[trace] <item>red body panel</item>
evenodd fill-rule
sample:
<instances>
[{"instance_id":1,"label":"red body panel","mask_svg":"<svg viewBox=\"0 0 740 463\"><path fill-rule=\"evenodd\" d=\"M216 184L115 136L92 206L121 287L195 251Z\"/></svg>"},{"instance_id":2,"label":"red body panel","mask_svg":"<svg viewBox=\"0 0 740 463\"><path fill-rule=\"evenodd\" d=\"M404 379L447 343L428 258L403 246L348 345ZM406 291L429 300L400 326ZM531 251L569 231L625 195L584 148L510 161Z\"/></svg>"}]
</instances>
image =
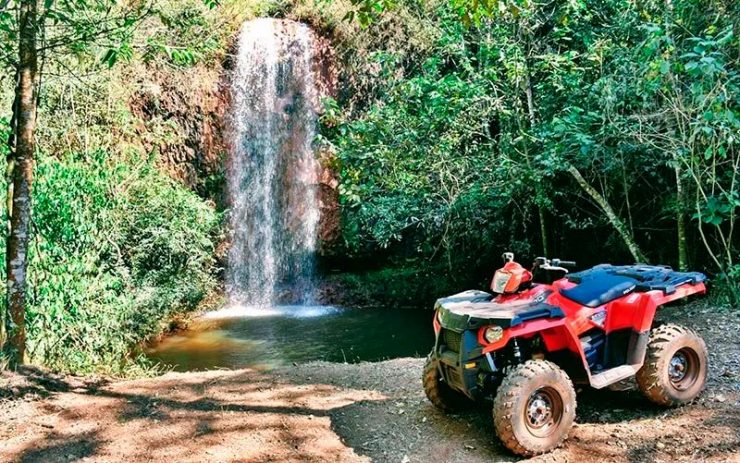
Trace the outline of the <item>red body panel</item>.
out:
<instances>
[{"instance_id":1,"label":"red body panel","mask_svg":"<svg viewBox=\"0 0 740 463\"><path fill-rule=\"evenodd\" d=\"M530 271L521 266L519 263L511 261L506 263L503 268L496 271L490 285L491 290L496 293L507 294L512 294L517 292L523 283L527 283L532 281L533 275Z\"/></svg>"}]
</instances>

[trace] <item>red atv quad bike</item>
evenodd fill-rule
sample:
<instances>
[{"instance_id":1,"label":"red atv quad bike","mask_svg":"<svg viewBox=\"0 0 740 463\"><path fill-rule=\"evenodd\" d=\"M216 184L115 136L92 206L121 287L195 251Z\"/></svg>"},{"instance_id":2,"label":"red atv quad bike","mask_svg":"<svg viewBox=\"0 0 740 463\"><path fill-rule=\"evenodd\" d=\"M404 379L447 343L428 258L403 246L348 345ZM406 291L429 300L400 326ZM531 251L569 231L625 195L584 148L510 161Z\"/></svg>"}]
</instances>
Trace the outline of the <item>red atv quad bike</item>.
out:
<instances>
[{"instance_id":1,"label":"red atv quad bike","mask_svg":"<svg viewBox=\"0 0 740 463\"><path fill-rule=\"evenodd\" d=\"M505 266L496 272L491 284L492 294L476 290L466 291L437 301L433 324L436 337L435 345L424 367L423 382L426 395L435 406L444 411L456 411L480 399L493 398L494 429L504 445L516 454L530 456L551 451L565 440L575 418L576 398L573 382L600 389L634 376L641 392L651 401L664 406L679 405L693 400L704 388L707 374L707 351L704 341L690 329L673 324L657 324L654 317L659 306L706 291L704 274L693 272L677 272L666 266L631 265L625 266L600 265L571 275L566 268L576 263L538 257L531 272L515 262L513 254L505 253ZM533 283L533 275L549 283Z\"/></svg>"}]
</instances>

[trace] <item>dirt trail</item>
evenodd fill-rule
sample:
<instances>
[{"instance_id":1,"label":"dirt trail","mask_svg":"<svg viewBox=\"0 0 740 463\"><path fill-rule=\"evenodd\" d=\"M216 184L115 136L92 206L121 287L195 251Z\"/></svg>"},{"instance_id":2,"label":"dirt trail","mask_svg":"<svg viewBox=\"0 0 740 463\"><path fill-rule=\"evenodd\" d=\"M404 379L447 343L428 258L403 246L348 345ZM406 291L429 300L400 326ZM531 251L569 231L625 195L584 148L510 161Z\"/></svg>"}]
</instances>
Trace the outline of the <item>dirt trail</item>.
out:
<instances>
[{"instance_id":1,"label":"dirt trail","mask_svg":"<svg viewBox=\"0 0 740 463\"><path fill-rule=\"evenodd\" d=\"M488 408L450 416L439 413L424 399L419 382L423 359L398 359L377 363L347 364L311 363L267 373L248 370L171 374L151 379L108 383L87 378L58 377L29 370L25 374L0 376L0 428L0 462L46 462L69 461L106 462L370 462L494 462L517 461L495 440ZM740 462L740 322L736 313L716 314L697 305L663 314L698 329L710 347L712 365L708 390L691 406L670 410L654 407L635 392L580 391L577 424L563 448L532 460L537 462L686 461Z\"/></svg>"}]
</instances>

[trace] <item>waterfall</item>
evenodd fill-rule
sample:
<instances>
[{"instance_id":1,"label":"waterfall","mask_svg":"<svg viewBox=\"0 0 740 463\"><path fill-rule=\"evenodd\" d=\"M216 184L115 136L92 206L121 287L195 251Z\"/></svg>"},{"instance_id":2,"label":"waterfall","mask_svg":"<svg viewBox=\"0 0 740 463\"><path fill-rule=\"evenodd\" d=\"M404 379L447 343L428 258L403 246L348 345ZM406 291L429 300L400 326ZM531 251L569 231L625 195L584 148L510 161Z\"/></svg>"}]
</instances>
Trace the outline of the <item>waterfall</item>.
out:
<instances>
[{"instance_id":1,"label":"waterfall","mask_svg":"<svg viewBox=\"0 0 740 463\"><path fill-rule=\"evenodd\" d=\"M313 68L314 33L307 26L293 21L270 19L257 19L245 23L240 33L231 93L228 180L230 200L231 245L228 258L227 293L232 304L264 307L285 302L310 304L314 287L314 264L319 216L316 180L318 167L312 147L317 123L318 95Z\"/></svg>"}]
</instances>

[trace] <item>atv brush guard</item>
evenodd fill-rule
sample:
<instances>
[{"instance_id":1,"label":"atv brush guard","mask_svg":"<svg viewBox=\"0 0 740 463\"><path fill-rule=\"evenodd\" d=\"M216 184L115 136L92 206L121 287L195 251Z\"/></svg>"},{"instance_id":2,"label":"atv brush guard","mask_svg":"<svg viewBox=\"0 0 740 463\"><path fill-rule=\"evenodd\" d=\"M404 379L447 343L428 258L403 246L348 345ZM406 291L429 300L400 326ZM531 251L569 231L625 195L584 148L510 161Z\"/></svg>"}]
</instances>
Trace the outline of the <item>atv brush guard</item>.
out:
<instances>
[{"instance_id":1,"label":"atv brush guard","mask_svg":"<svg viewBox=\"0 0 740 463\"><path fill-rule=\"evenodd\" d=\"M674 325L660 325L654 321L657 309L665 304L696 294L704 294L706 277L698 272L677 272L666 266L633 265L625 266L600 265L584 271L569 274L567 268L576 266L574 262L537 258L530 272L515 262L512 254L505 253L505 266L497 271L492 281L493 293L471 290L438 300L435 305L434 329L437 340L424 370L424 385L427 396L439 408L449 411L485 398L494 398L494 427L505 445L516 453L527 456L547 452L563 442L575 416L575 396L573 382L601 389L635 375L641 391L652 401L667 406L686 403L698 395L706 382L707 354L703 341L693 331ZM547 284L533 283L533 279L551 281Z\"/></svg>"}]
</instances>

